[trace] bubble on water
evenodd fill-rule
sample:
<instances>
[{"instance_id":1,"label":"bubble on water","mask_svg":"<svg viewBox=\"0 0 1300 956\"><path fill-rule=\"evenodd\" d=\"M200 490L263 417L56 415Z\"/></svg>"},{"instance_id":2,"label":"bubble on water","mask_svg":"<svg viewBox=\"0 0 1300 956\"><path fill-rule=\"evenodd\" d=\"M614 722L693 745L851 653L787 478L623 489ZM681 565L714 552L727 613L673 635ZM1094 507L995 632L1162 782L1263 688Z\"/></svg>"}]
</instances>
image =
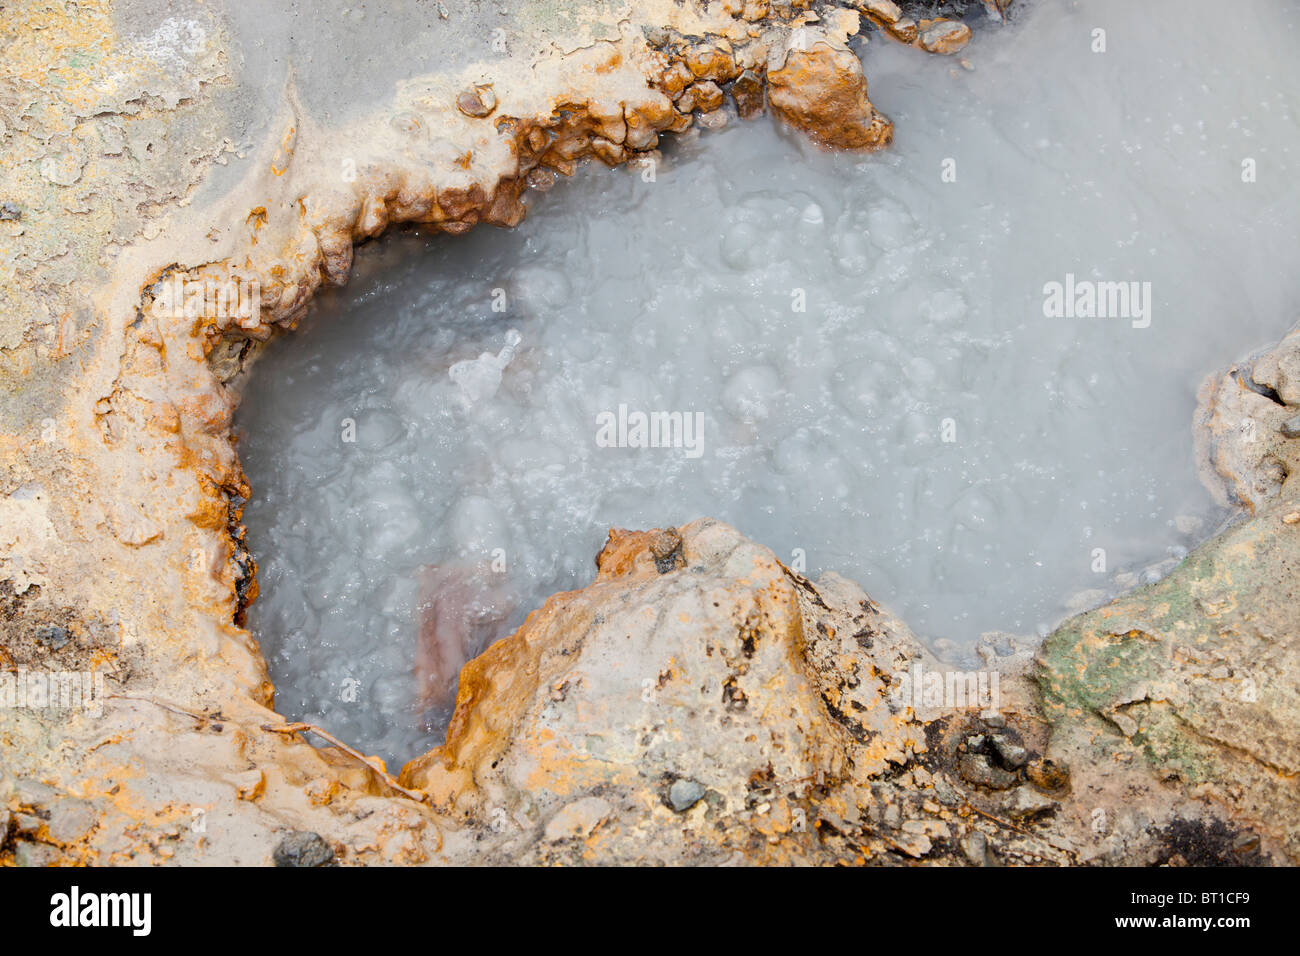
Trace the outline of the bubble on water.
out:
<instances>
[{"instance_id":1,"label":"bubble on water","mask_svg":"<svg viewBox=\"0 0 1300 956\"><path fill-rule=\"evenodd\" d=\"M492 549L506 545L504 516L493 500L480 495L469 495L458 500L450 510L448 524L451 530L451 542L460 556L486 556Z\"/></svg>"},{"instance_id":2,"label":"bubble on water","mask_svg":"<svg viewBox=\"0 0 1300 956\"><path fill-rule=\"evenodd\" d=\"M758 422L768 418L779 399L778 393L781 387L780 376L770 366L750 366L735 373L728 380L722 394L722 405L737 421L748 423Z\"/></svg>"},{"instance_id":3,"label":"bubble on water","mask_svg":"<svg viewBox=\"0 0 1300 956\"><path fill-rule=\"evenodd\" d=\"M573 300L572 286L564 271L557 268L550 269L535 265L516 266L511 272L511 283L514 296L523 304L531 315L561 309L572 304Z\"/></svg>"},{"instance_id":4,"label":"bubble on water","mask_svg":"<svg viewBox=\"0 0 1300 956\"><path fill-rule=\"evenodd\" d=\"M369 449L381 450L395 443L404 435L404 425L399 417L387 409L367 409L357 415L357 440Z\"/></svg>"},{"instance_id":5,"label":"bubble on water","mask_svg":"<svg viewBox=\"0 0 1300 956\"><path fill-rule=\"evenodd\" d=\"M757 223L746 221L738 221L729 226L724 233L720 249L722 261L736 271L743 272L756 267L763 259L762 241L764 234L763 228Z\"/></svg>"},{"instance_id":6,"label":"bubble on water","mask_svg":"<svg viewBox=\"0 0 1300 956\"><path fill-rule=\"evenodd\" d=\"M869 233L863 207L855 205L846 209L839 217L830 237L830 245L832 262L841 274L852 277L866 274L883 251L875 244Z\"/></svg>"},{"instance_id":7,"label":"bubble on water","mask_svg":"<svg viewBox=\"0 0 1300 956\"><path fill-rule=\"evenodd\" d=\"M916 222L912 215L898 202L886 200L870 207L866 219L866 228L874 243L881 248L893 248L904 245L912 238L916 228Z\"/></svg>"},{"instance_id":8,"label":"bubble on water","mask_svg":"<svg viewBox=\"0 0 1300 956\"><path fill-rule=\"evenodd\" d=\"M946 289L935 292L922 303L920 310L925 317L935 322L943 324L955 322L967 314L968 308L965 298L959 290Z\"/></svg>"},{"instance_id":9,"label":"bubble on water","mask_svg":"<svg viewBox=\"0 0 1300 956\"><path fill-rule=\"evenodd\" d=\"M939 376L933 363L927 358L918 355L909 360L906 365L906 378L912 385L923 388L933 385Z\"/></svg>"},{"instance_id":10,"label":"bubble on water","mask_svg":"<svg viewBox=\"0 0 1300 956\"><path fill-rule=\"evenodd\" d=\"M952 514L960 526L969 529L987 529L996 523L998 509L992 498L985 491L973 489L961 496L952 508Z\"/></svg>"}]
</instances>

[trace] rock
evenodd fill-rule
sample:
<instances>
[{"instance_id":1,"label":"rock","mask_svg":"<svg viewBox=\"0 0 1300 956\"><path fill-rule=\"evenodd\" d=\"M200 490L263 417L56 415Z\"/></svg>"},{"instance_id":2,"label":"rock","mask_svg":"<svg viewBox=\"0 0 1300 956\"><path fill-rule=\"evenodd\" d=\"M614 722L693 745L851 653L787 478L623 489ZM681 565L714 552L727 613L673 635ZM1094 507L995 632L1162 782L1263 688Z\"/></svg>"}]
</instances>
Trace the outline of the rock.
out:
<instances>
[{"instance_id":1,"label":"rock","mask_svg":"<svg viewBox=\"0 0 1300 956\"><path fill-rule=\"evenodd\" d=\"M720 109L716 109L709 112L705 113L699 115L699 121L701 126L707 129L716 131L725 127L728 121L727 111Z\"/></svg>"},{"instance_id":2,"label":"rock","mask_svg":"<svg viewBox=\"0 0 1300 956\"><path fill-rule=\"evenodd\" d=\"M1202 480L1220 504L1259 509L1280 496L1289 476L1300 473L1300 444L1289 440L1284 431L1285 424L1296 417L1294 409L1274 399L1286 400L1281 390L1300 389L1300 379L1293 386L1290 368L1300 362L1300 338L1294 333L1255 362L1254 366L1233 365L1222 376L1210 376L1199 391L1195 435Z\"/></svg>"},{"instance_id":3,"label":"rock","mask_svg":"<svg viewBox=\"0 0 1300 956\"><path fill-rule=\"evenodd\" d=\"M774 112L789 124L804 131L822 145L839 148L865 150L882 148L891 142L893 130L890 121L874 109L867 97L867 84L860 60L850 50L833 47L822 40L805 51L791 49L780 69L769 71L769 101Z\"/></svg>"},{"instance_id":4,"label":"rock","mask_svg":"<svg viewBox=\"0 0 1300 956\"><path fill-rule=\"evenodd\" d=\"M71 639L69 631L64 627L53 625L46 625L37 629L35 636L36 641L51 650L58 650L67 645Z\"/></svg>"},{"instance_id":5,"label":"rock","mask_svg":"<svg viewBox=\"0 0 1300 956\"><path fill-rule=\"evenodd\" d=\"M319 867L329 865L335 862L335 855L333 850L319 834L308 831L294 831L283 838L273 852L273 864L278 867Z\"/></svg>"},{"instance_id":6,"label":"rock","mask_svg":"<svg viewBox=\"0 0 1300 956\"><path fill-rule=\"evenodd\" d=\"M701 80L710 80L720 83L729 81L741 72L730 55L712 44L705 43L693 46L686 52L685 61L688 68L695 77Z\"/></svg>"},{"instance_id":7,"label":"rock","mask_svg":"<svg viewBox=\"0 0 1300 956\"><path fill-rule=\"evenodd\" d=\"M970 830L960 839L959 844L963 854L972 866L989 866L989 851L987 837L980 830Z\"/></svg>"},{"instance_id":8,"label":"rock","mask_svg":"<svg viewBox=\"0 0 1300 956\"><path fill-rule=\"evenodd\" d=\"M934 793L939 802L946 806L956 806L960 804L961 800L961 796L947 779L940 777L935 777L933 784Z\"/></svg>"},{"instance_id":9,"label":"rock","mask_svg":"<svg viewBox=\"0 0 1300 956\"><path fill-rule=\"evenodd\" d=\"M989 737L990 745L996 753L1000 764L1008 770L1016 770L1026 765L1029 758L1028 752L1026 748L1016 743L1010 738L1002 734L994 734Z\"/></svg>"},{"instance_id":10,"label":"rock","mask_svg":"<svg viewBox=\"0 0 1300 956\"><path fill-rule=\"evenodd\" d=\"M695 82L695 77L682 61L676 59L659 74L658 85L668 96L677 99L689 86Z\"/></svg>"},{"instance_id":11,"label":"rock","mask_svg":"<svg viewBox=\"0 0 1300 956\"><path fill-rule=\"evenodd\" d=\"M49 867L54 865L59 861L62 854L58 848L46 844L29 842L24 841L17 844L14 850L14 863L20 867Z\"/></svg>"},{"instance_id":12,"label":"rock","mask_svg":"<svg viewBox=\"0 0 1300 956\"><path fill-rule=\"evenodd\" d=\"M912 858L919 859L930 853L932 849L932 841L926 833L907 828L906 824L893 838L896 848Z\"/></svg>"},{"instance_id":13,"label":"rock","mask_svg":"<svg viewBox=\"0 0 1300 956\"><path fill-rule=\"evenodd\" d=\"M1006 9L1010 6L1011 0L983 0L983 5L989 18L1004 21L1006 16Z\"/></svg>"},{"instance_id":14,"label":"rock","mask_svg":"<svg viewBox=\"0 0 1300 956\"><path fill-rule=\"evenodd\" d=\"M1255 362L1249 377L1258 385L1273 389L1282 402L1289 406L1300 405L1300 330L1289 333L1276 347Z\"/></svg>"},{"instance_id":15,"label":"rock","mask_svg":"<svg viewBox=\"0 0 1300 956\"><path fill-rule=\"evenodd\" d=\"M1300 415L1288 419L1282 423L1279 430L1284 437L1289 439L1300 438Z\"/></svg>"},{"instance_id":16,"label":"rock","mask_svg":"<svg viewBox=\"0 0 1300 956\"><path fill-rule=\"evenodd\" d=\"M1130 571L1126 571L1117 573L1114 578L1114 585L1121 590L1129 590L1135 588L1141 583L1138 574ZM1047 637L1047 633L1044 633L1043 637Z\"/></svg>"},{"instance_id":17,"label":"rock","mask_svg":"<svg viewBox=\"0 0 1300 956\"><path fill-rule=\"evenodd\" d=\"M1056 808L1058 804L1029 786L1019 786L1002 801L1001 808L1003 815L1017 822L1026 822Z\"/></svg>"},{"instance_id":18,"label":"rock","mask_svg":"<svg viewBox=\"0 0 1300 956\"><path fill-rule=\"evenodd\" d=\"M1132 766L1131 775L1147 773L1162 781L1172 781L1227 808L1240 825L1271 832L1290 860L1300 859L1300 829L1294 826L1295 801L1277 781L1300 771L1300 629L1293 602L1278 598L1300 564L1300 535L1278 519L1295 507L1283 502L1272 508L1258 503L1259 516L1228 529L1154 585L1063 624L1039 649L1037 679L1042 695L1044 716L1053 724L1048 753L1069 760L1077 779L1082 762L1091 776L1102 772L1098 762L1109 768ZM1255 395L1234 381L1224 387ZM1140 730L1140 739L1134 741L1127 732ZM1027 776L1038 785L1032 765Z\"/></svg>"},{"instance_id":19,"label":"rock","mask_svg":"<svg viewBox=\"0 0 1300 956\"><path fill-rule=\"evenodd\" d=\"M922 25L919 35L919 42L922 48L931 53L943 55L952 55L963 49L969 42L971 35L969 27L957 21L938 19Z\"/></svg>"},{"instance_id":20,"label":"rock","mask_svg":"<svg viewBox=\"0 0 1300 956\"><path fill-rule=\"evenodd\" d=\"M266 784L264 772L256 768L237 775L234 779L237 799L249 801L255 801L264 794Z\"/></svg>"},{"instance_id":21,"label":"rock","mask_svg":"<svg viewBox=\"0 0 1300 956\"><path fill-rule=\"evenodd\" d=\"M894 24L903 19L902 10L891 0L863 0L860 5L861 11L873 19L885 24Z\"/></svg>"},{"instance_id":22,"label":"rock","mask_svg":"<svg viewBox=\"0 0 1300 956\"><path fill-rule=\"evenodd\" d=\"M53 842L62 845L74 843L81 839L98 824L99 815L90 801L73 798L58 801L51 806L47 827L48 838Z\"/></svg>"},{"instance_id":23,"label":"rock","mask_svg":"<svg viewBox=\"0 0 1300 956\"><path fill-rule=\"evenodd\" d=\"M748 119L762 112L764 105L765 83L753 70L745 70L732 84L730 90L739 115L743 119Z\"/></svg>"},{"instance_id":24,"label":"rock","mask_svg":"<svg viewBox=\"0 0 1300 956\"><path fill-rule=\"evenodd\" d=\"M706 792L706 788L696 781L688 779L678 779L670 786L668 794L668 801L674 812L681 813L687 811L703 798Z\"/></svg>"},{"instance_id":25,"label":"rock","mask_svg":"<svg viewBox=\"0 0 1300 956\"><path fill-rule=\"evenodd\" d=\"M0 221L17 221L22 219L22 211L17 205L11 202L0 203Z\"/></svg>"},{"instance_id":26,"label":"rock","mask_svg":"<svg viewBox=\"0 0 1300 956\"><path fill-rule=\"evenodd\" d=\"M80 181L87 159L75 152L67 151L47 156L42 160L40 168L42 176L54 184L61 186L71 186Z\"/></svg>"},{"instance_id":27,"label":"rock","mask_svg":"<svg viewBox=\"0 0 1300 956\"><path fill-rule=\"evenodd\" d=\"M537 167L530 171L526 178L528 186L541 192L545 192L554 187L558 180L557 175L553 170L542 167Z\"/></svg>"},{"instance_id":28,"label":"rock","mask_svg":"<svg viewBox=\"0 0 1300 956\"><path fill-rule=\"evenodd\" d=\"M693 108L704 113L710 112L717 109L723 104L724 96L722 89L714 82L710 80L706 80L695 83L683 95L693 97Z\"/></svg>"},{"instance_id":29,"label":"rock","mask_svg":"<svg viewBox=\"0 0 1300 956\"><path fill-rule=\"evenodd\" d=\"M886 825L892 829L900 829L902 822L902 817L900 808L897 803L892 803L885 807L882 813L882 820Z\"/></svg>"},{"instance_id":30,"label":"rock","mask_svg":"<svg viewBox=\"0 0 1300 956\"><path fill-rule=\"evenodd\" d=\"M973 784L990 789L999 790L1008 789L1018 782L1018 776L995 766L987 755L979 753L965 753L958 758L959 772L964 779Z\"/></svg>"},{"instance_id":31,"label":"rock","mask_svg":"<svg viewBox=\"0 0 1300 956\"><path fill-rule=\"evenodd\" d=\"M669 43L671 38L669 32L661 26L642 26L642 31L649 45L656 48L661 48L665 46Z\"/></svg>"},{"instance_id":32,"label":"rock","mask_svg":"<svg viewBox=\"0 0 1300 956\"><path fill-rule=\"evenodd\" d=\"M1104 589L1092 588L1078 591L1067 600L1066 607L1071 613L1076 613L1096 607L1105 601L1107 595Z\"/></svg>"},{"instance_id":33,"label":"rock","mask_svg":"<svg viewBox=\"0 0 1300 956\"><path fill-rule=\"evenodd\" d=\"M496 108L497 103L496 96L490 84L479 84L460 93L457 99L457 108L465 115L476 118L484 118L491 115Z\"/></svg>"},{"instance_id":34,"label":"rock","mask_svg":"<svg viewBox=\"0 0 1300 956\"><path fill-rule=\"evenodd\" d=\"M5 809L0 809L0 847L2 847L7 841L13 825L13 816L11 812Z\"/></svg>"},{"instance_id":35,"label":"rock","mask_svg":"<svg viewBox=\"0 0 1300 956\"><path fill-rule=\"evenodd\" d=\"M1260 842L1258 835L1251 833L1242 833L1234 838L1232 848L1234 853L1243 854L1253 853L1259 848Z\"/></svg>"},{"instance_id":36,"label":"rock","mask_svg":"<svg viewBox=\"0 0 1300 956\"><path fill-rule=\"evenodd\" d=\"M886 25L886 29L889 34L902 42L910 44L916 41L918 34L918 27L916 22L909 18L903 18L895 23Z\"/></svg>"},{"instance_id":37,"label":"rock","mask_svg":"<svg viewBox=\"0 0 1300 956\"><path fill-rule=\"evenodd\" d=\"M1143 584L1153 584L1165 578L1181 561L1177 558L1169 558L1145 567L1140 575L1140 579Z\"/></svg>"},{"instance_id":38,"label":"rock","mask_svg":"<svg viewBox=\"0 0 1300 956\"><path fill-rule=\"evenodd\" d=\"M910 712L896 713L888 706L892 687L887 668L915 638L872 605L855 585L829 574L815 586L786 571L774 555L719 522L702 520L680 528L635 532L614 530L598 557L596 582L583 590L555 596L529 617L523 627L466 664L444 746L405 765L401 783L425 791L434 807L463 819L488 819L504 793L525 793L535 806L565 805L592 795L617 806L642 806L653 801L681 814L705 799L727 818L747 813L791 839L759 840L746 858L803 859L825 853L806 829L790 831L796 812L817 820L816 808L790 801L820 777L838 772L879 773L906 760L906 746L920 731ZM676 819L638 821L637 825L602 830L601 853L612 859L627 854L681 863L693 858ZM869 653L853 639L869 616L873 637ZM830 809L846 820L857 813L839 804ZM568 688L558 701L553 688Z\"/></svg>"},{"instance_id":39,"label":"rock","mask_svg":"<svg viewBox=\"0 0 1300 956\"><path fill-rule=\"evenodd\" d=\"M551 843L569 839L584 839L599 827L610 815L614 809L608 801L591 795L564 806L547 824L544 831L544 838Z\"/></svg>"}]
</instances>

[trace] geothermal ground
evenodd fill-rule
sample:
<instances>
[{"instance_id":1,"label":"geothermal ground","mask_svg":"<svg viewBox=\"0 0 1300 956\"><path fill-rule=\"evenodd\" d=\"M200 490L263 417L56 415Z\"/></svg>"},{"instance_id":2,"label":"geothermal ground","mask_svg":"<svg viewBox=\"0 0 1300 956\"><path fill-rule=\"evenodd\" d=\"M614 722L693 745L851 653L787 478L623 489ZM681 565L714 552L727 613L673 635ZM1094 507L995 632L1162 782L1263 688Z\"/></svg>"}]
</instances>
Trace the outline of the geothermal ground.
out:
<instances>
[{"instance_id":1,"label":"geothermal ground","mask_svg":"<svg viewBox=\"0 0 1300 956\"><path fill-rule=\"evenodd\" d=\"M5 863L444 864L486 863L1285 864L1299 860L1300 494L1300 337L1294 335L1296 13L1278 2L1238 10L1228 31L1213 3L1182 3L1174 20L1125 4L812 2L522 4L507 13L447 0L380 15L340 3L309 17L242 4L104 3L7 7L0 220L6 269L0 325L0 860Z\"/></svg>"}]
</instances>

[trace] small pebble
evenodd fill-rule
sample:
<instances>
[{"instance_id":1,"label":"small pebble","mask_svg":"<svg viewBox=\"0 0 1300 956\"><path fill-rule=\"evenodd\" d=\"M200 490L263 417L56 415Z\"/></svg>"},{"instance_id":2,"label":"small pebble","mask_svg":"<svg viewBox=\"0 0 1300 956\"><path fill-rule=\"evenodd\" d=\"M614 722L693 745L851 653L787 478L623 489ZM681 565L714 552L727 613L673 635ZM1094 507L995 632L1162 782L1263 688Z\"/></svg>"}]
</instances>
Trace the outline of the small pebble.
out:
<instances>
[{"instance_id":1,"label":"small pebble","mask_svg":"<svg viewBox=\"0 0 1300 956\"><path fill-rule=\"evenodd\" d=\"M988 845L986 836L978 830L972 830L962 837L960 844L963 853L969 862L974 866L987 866Z\"/></svg>"},{"instance_id":2,"label":"small pebble","mask_svg":"<svg viewBox=\"0 0 1300 956\"><path fill-rule=\"evenodd\" d=\"M273 851L273 862L276 867L319 867L334 863L335 854L326 841L318 834L308 831L295 831L283 838Z\"/></svg>"},{"instance_id":3,"label":"small pebble","mask_svg":"<svg viewBox=\"0 0 1300 956\"><path fill-rule=\"evenodd\" d=\"M38 629L35 636L37 642L52 650L58 650L69 644L70 636L68 629L55 625L47 625Z\"/></svg>"},{"instance_id":4,"label":"small pebble","mask_svg":"<svg viewBox=\"0 0 1300 956\"><path fill-rule=\"evenodd\" d=\"M1002 765L1008 769L1014 770L1023 767L1028 761L1028 752L1025 747L1015 743L1010 739L1002 735L996 735L991 738L992 745Z\"/></svg>"},{"instance_id":5,"label":"small pebble","mask_svg":"<svg viewBox=\"0 0 1300 956\"><path fill-rule=\"evenodd\" d=\"M497 102L495 94L490 85L480 85L464 91L458 96L457 103L458 109L466 115L476 118L483 118L488 116L495 110Z\"/></svg>"},{"instance_id":6,"label":"small pebble","mask_svg":"<svg viewBox=\"0 0 1300 956\"><path fill-rule=\"evenodd\" d=\"M986 755L966 753L959 758L959 772L968 782L994 790L1008 789L1017 783L1017 775L994 766Z\"/></svg>"},{"instance_id":7,"label":"small pebble","mask_svg":"<svg viewBox=\"0 0 1300 956\"><path fill-rule=\"evenodd\" d=\"M669 803L674 811L680 813L687 811L702 799L706 792L706 788L696 781L684 778L674 782L669 791Z\"/></svg>"}]
</instances>

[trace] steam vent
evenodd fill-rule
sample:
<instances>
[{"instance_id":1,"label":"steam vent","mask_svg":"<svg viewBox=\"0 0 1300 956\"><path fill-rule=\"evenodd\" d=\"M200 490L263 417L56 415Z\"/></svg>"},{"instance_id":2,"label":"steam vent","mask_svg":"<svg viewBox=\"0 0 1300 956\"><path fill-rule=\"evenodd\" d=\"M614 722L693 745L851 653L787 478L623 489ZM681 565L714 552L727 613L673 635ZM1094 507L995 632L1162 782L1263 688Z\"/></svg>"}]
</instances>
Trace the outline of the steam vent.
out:
<instances>
[{"instance_id":1,"label":"steam vent","mask_svg":"<svg viewBox=\"0 0 1300 956\"><path fill-rule=\"evenodd\" d=\"M264 0L33 0L3 4L0 151L0 866L1288 866L1300 863L1300 313L1299 9L1281 0L1244 4L1021 0L561 0L271 3Z\"/></svg>"}]
</instances>

